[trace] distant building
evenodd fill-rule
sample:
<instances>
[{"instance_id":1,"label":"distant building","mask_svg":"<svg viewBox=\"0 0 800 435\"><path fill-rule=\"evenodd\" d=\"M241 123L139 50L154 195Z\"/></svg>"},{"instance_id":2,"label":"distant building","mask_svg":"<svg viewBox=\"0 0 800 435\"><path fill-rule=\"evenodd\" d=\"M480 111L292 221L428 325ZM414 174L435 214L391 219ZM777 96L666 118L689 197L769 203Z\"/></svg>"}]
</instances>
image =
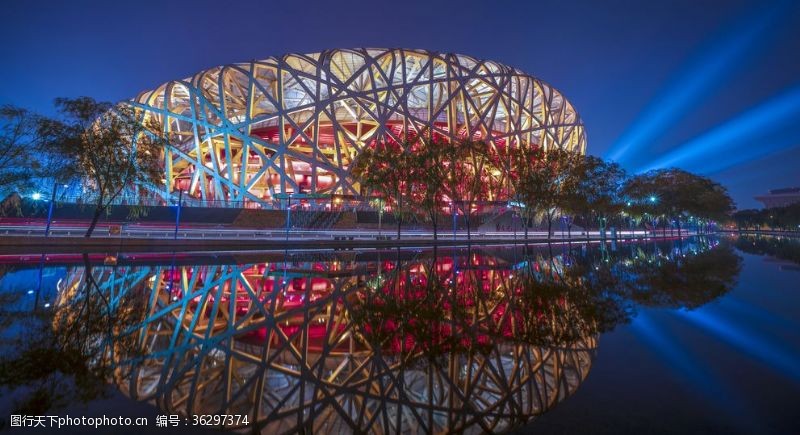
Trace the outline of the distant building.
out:
<instances>
[{"instance_id":1,"label":"distant building","mask_svg":"<svg viewBox=\"0 0 800 435\"><path fill-rule=\"evenodd\" d=\"M800 187L795 187L793 188L788 188L774 189L769 191L769 194L754 197L756 200L762 202L766 208L784 207L796 203L800 203Z\"/></svg>"}]
</instances>

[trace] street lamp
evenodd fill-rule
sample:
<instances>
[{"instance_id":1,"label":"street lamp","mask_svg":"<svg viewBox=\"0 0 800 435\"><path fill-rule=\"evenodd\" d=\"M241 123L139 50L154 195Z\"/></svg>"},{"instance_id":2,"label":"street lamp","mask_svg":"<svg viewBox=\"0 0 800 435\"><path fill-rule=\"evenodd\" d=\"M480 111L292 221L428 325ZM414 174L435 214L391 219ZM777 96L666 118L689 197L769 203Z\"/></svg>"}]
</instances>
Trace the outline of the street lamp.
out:
<instances>
[{"instance_id":1,"label":"street lamp","mask_svg":"<svg viewBox=\"0 0 800 435\"><path fill-rule=\"evenodd\" d=\"M291 222L291 201L292 193L288 193L290 194L287 194L287 199L286 220L286 240L288 243L289 237L289 230Z\"/></svg>"},{"instance_id":2,"label":"street lamp","mask_svg":"<svg viewBox=\"0 0 800 435\"><path fill-rule=\"evenodd\" d=\"M174 240L177 240L177 238L179 227L181 213L182 207L182 198L184 191L184 189L180 189L179 192L179 197L177 206L176 217L176 221L174 235Z\"/></svg>"},{"instance_id":3,"label":"street lamp","mask_svg":"<svg viewBox=\"0 0 800 435\"><path fill-rule=\"evenodd\" d=\"M455 204L453 200L450 200L450 206L452 218L453 232L453 240L457 239L456 238L456 228L457 222Z\"/></svg>"},{"instance_id":4,"label":"street lamp","mask_svg":"<svg viewBox=\"0 0 800 435\"><path fill-rule=\"evenodd\" d=\"M58 185L57 182L54 182L52 191L52 195L51 200L49 204L47 222L45 232L45 237L48 237L51 224L52 217L54 204L56 199L56 193ZM40 197L40 195L37 191L33 196L35 200L38 200L37 196Z\"/></svg>"},{"instance_id":5,"label":"street lamp","mask_svg":"<svg viewBox=\"0 0 800 435\"><path fill-rule=\"evenodd\" d=\"M384 203L383 198L378 198L380 199L377 199L378 210L379 238L382 238L382 216L384 212Z\"/></svg>"}]
</instances>

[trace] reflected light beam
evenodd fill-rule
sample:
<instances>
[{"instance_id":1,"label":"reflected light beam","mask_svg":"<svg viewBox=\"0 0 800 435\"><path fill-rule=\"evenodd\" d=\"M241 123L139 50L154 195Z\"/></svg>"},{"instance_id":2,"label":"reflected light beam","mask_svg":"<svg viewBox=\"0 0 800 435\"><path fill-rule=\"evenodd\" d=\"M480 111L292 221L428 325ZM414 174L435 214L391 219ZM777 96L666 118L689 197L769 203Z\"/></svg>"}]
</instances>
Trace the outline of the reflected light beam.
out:
<instances>
[{"instance_id":1,"label":"reflected light beam","mask_svg":"<svg viewBox=\"0 0 800 435\"><path fill-rule=\"evenodd\" d=\"M747 303L732 296L724 299L718 302L718 307L723 310L731 312L728 315L744 318L748 318L762 325L766 325L771 326L779 330L790 331L797 335L800 335L800 322L780 316L775 313L756 306L751 303Z\"/></svg>"},{"instance_id":2,"label":"reflected light beam","mask_svg":"<svg viewBox=\"0 0 800 435\"><path fill-rule=\"evenodd\" d=\"M654 99L632 125L612 146L606 153L606 158L623 164L635 154L637 150L647 146L657 137L665 132L679 120L691 106L701 100L716 87L722 85L724 76L733 72L732 66L753 46L766 34L765 30L773 26L787 2L782 2L775 7L767 9L757 18L748 15L746 25L734 25L718 48L706 50L695 54L696 59L680 73L678 77Z\"/></svg>"},{"instance_id":3,"label":"reflected light beam","mask_svg":"<svg viewBox=\"0 0 800 435\"><path fill-rule=\"evenodd\" d=\"M717 380L711 371L700 366L699 359L691 356L676 341L660 330L652 319L646 314L642 312L637 315L632 325L633 330L651 350L659 354L664 360L667 366L679 373L679 379L685 379L696 391L704 393L710 398L709 403L721 405L723 411L735 413L746 408L740 400L734 400L736 394Z\"/></svg>"},{"instance_id":4,"label":"reflected light beam","mask_svg":"<svg viewBox=\"0 0 800 435\"><path fill-rule=\"evenodd\" d=\"M737 347L750 355L790 376L796 382L800 383L800 358L785 352L776 346L770 343L763 337L759 337L734 325L718 316L703 312L689 312L681 311L676 314L723 339L728 343Z\"/></svg>"},{"instance_id":5,"label":"reflected light beam","mask_svg":"<svg viewBox=\"0 0 800 435\"><path fill-rule=\"evenodd\" d=\"M632 325L634 332L651 348L656 351L666 359L667 365L674 369L689 377L692 382L697 382L707 387L708 379L692 362L688 356L677 344L674 340L669 339L666 334L659 330L651 319L645 313L639 313Z\"/></svg>"},{"instance_id":6,"label":"reflected light beam","mask_svg":"<svg viewBox=\"0 0 800 435\"><path fill-rule=\"evenodd\" d=\"M800 115L800 84L762 104L741 114L708 132L688 142L650 165L636 172L645 172L650 170L671 167L679 164L684 166L702 159L724 159L728 156L735 160L737 146L746 148L751 152L758 154L778 151L759 143L753 143L761 136L765 136L777 126L793 120ZM784 146L795 142L789 140L777 142L773 145Z\"/></svg>"}]
</instances>

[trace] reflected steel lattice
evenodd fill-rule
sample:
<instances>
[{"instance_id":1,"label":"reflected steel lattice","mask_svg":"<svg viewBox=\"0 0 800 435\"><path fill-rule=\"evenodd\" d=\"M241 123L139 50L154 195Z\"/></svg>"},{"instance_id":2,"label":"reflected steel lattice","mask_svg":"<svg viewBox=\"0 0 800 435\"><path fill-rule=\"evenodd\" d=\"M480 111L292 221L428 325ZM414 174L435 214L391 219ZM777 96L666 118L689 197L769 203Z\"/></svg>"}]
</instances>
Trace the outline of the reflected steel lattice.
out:
<instances>
[{"instance_id":1,"label":"reflected steel lattice","mask_svg":"<svg viewBox=\"0 0 800 435\"><path fill-rule=\"evenodd\" d=\"M362 149L377 140L400 140L420 136L487 140L495 148L537 145L546 148L556 147L585 152L586 140L583 124L573 107L560 93L542 81L514 68L461 55L437 53L422 50L361 48L323 51L311 54L293 54L212 68L185 79L166 83L154 90L141 93L131 103L143 119L153 117L164 127L170 143L166 151L164 185L157 194L167 200L179 190L187 191L187 201L240 201L254 207L272 208L277 194L358 195L358 186L349 175L349 166Z\"/></svg>"},{"instance_id":2,"label":"reflected steel lattice","mask_svg":"<svg viewBox=\"0 0 800 435\"><path fill-rule=\"evenodd\" d=\"M358 264L340 260L321 263L314 261L287 263L262 263L238 265L142 266L120 271L110 268L96 268L93 274L111 303L128 291L148 299L145 321L136 328L144 358L127 371L127 361L120 366L117 382L125 393L136 400L154 400L162 411L172 414L245 414L251 417L247 430L267 434L306 431L313 433L471 433L504 431L545 412L573 393L589 373L596 348L596 337L588 335L573 343L548 346L490 340L482 346L474 340L458 351L447 349L433 359L425 356L438 337L411 337L395 332L389 335L406 343L402 352L390 345L398 340L389 340L377 348L368 337L370 329L353 320L358 309L374 310L375 306L364 306L363 297L372 286L387 286L379 270L366 274L356 271ZM474 257L472 270L462 258L458 268L448 259L435 266L422 262L405 263L408 274L396 275L404 283L421 274L447 282L456 282L457 292L485 287L481 302L469 307L477 336L496 333L531 318L511 309L520 282L494 258ZM68 299L85 281L80 267L72 272L60 294ZM566 300L559 314L569 313L570 303Z\"/></svg>"}]
</instances>

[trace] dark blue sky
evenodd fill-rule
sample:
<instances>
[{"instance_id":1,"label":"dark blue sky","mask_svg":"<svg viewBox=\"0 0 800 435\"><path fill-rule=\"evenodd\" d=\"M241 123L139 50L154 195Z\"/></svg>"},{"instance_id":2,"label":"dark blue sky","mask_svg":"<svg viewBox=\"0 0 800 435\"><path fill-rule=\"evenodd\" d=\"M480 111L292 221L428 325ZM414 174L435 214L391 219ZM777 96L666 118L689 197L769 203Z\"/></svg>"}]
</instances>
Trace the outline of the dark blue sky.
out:
<instances>
[{"instance_id":1,"label":"dark blue sky","mask_svg":"<svg viewBox=\"0 0 800 435\"><path fill-rule=\"evenodd\" d=\"M672 164L708 175L728 186L740 207L758 206L751 196L778 187L800 185L800 2L735 0L607 1L391 1L263 1L259 2L163 1L46 2L4 1L0 22L0 101L51 114L53 97L88 95L109 102L127 98L172 79L182 78L212 66L293 52L314 52L322 49L365 46L422 48L467 54L515 66L539 77L561 90L574 104L588 128L589 153L616 159L632 172Z\"/></svg>"}]
</instances>

